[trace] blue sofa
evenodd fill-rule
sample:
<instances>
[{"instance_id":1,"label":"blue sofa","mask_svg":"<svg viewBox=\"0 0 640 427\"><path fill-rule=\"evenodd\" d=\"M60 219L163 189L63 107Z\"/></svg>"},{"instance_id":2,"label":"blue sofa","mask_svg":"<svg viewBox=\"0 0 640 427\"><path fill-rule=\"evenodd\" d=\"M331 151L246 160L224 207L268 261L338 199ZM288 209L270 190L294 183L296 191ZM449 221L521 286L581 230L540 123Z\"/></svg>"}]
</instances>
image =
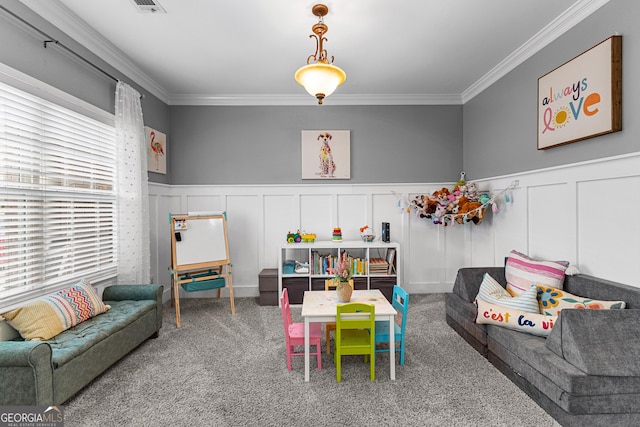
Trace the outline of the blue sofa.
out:
<instances>
[{"instance_id":1,"label":"blue sofa","mask_svg":"<svg viewBox=\"0 0 640 427\"><path fill-rule=\"evenodd\" d=\"M540 337L494 325L477 324L475 301L484 273L488 273L504 286L506 282L504 266L480 268L463 268L459 270L451 293L446 294L446 321L453 329L561 424L567 426L623 426L640 425L640 340L637 335L640 328L640 288L630 286L582 274L565 277L564 290L572 294L599 300L621 300L626 302L626 310L591 310L563 309L548 337Z\"/></svg>"},{"instance_id":2,"label":"blue sofa","mask_svg":"<svg viewBox=\"0 0 640 427\"><path fill-rule=\"evenodd\" d=\"M116 285L105 288L102 297L103 301L112 307L109 311L85 321L47 341L31 341L17 340L0 342L0 406L15 405L61 405L115 363L147 339L157 337L162 324L162 297L163 287L159 285Z\"/></svg>"}]
</instances>

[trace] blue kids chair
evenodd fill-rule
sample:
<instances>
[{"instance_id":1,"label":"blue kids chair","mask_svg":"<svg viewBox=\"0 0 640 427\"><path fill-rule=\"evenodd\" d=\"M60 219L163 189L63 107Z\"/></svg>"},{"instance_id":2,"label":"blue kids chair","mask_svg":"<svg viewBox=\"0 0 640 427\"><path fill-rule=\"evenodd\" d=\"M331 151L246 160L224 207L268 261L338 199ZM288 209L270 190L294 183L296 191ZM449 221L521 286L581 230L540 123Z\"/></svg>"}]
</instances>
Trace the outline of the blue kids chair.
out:
<instances>
[{"instance_id":1,"label":"blue kids chair","mask_svg":"<svg viewBox=\"0 0 640 427\"><path fill-rule=\"evenodd\" d=\"M400 345L396 347L395 351L400 351L399 365L404 365L405 353L405 333L409 299L409 295L402 287L395 285L393 289L392 304L401 317L401 326L394 322L395 343ZM375 340L376 344L381 343L388 343L390 339L389 325L389 321L377 321L375 325ZM389 352L390 348L381 348L376 350L376 352Z\"/></svg>"}]
</instances>

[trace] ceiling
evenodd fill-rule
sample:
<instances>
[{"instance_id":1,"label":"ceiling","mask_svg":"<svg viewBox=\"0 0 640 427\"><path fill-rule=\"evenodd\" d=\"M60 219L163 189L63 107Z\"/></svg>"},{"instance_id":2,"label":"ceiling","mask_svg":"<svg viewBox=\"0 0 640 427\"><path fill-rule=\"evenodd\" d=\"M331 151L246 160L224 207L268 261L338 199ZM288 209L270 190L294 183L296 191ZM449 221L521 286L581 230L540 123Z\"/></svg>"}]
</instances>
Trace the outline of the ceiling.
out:
<instances>
[{"instance_id":1,"label":"ceiling","mask_svg":"<svg viewBox=\"0 0 640 427\"><path fill-rule=\"evenodd\" d=\"M147 90L170 105L312 105L316 102L293 78L294 73L315 50L315 42L309 36L317 18L310 12L315 0L156 0L167 13L141 13L133 0L21 0L29 7ZM462 104L596 10L609 0L394 0L326 0L330 13L323 19L329 29L324 47L347 74L347 81L325 100L325 105Z\"/></svg>"}]
</instances>

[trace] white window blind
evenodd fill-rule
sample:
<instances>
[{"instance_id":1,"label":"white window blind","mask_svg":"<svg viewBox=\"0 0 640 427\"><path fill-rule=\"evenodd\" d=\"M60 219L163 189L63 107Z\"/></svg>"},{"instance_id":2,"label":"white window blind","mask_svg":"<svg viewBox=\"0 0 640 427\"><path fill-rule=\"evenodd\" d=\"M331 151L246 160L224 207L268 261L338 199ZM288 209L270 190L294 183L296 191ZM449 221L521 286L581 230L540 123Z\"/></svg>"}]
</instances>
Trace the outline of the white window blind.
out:
<instances>
[{"instance_id":1,"label":"white window blind","mask_svg":"<svg viewBox=\"0 0 640 427\"><path fill-rule=\"evenodd\" d=\"M0 309L74 283L76 279L85 278L95 281L116 276L116 257L115 128L7 85L0 83Z\"/></svg>"}]
</instances>

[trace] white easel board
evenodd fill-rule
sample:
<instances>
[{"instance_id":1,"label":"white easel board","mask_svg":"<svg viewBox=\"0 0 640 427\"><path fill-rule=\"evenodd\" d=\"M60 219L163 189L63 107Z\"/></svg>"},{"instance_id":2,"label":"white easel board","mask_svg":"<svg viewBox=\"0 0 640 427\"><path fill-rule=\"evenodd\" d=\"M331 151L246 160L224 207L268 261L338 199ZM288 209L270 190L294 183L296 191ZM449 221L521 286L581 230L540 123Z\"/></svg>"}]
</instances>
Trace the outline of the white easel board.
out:
<instances>
[{"instance_id":1,"label":"white easel board","mask_svg":"<svg viewBox=\"0 0 640 427\"><path fill-rule=\"evenodd\" d=\"M171 250L172 300L176 310L176 322L177 328L181 326L179 295L179 285L210 282L216 282L221 278L225 278L228 286L232 314L235 314L231 267L229 252L225 214L208 214L170 215L171 237ZM220 297L220 286L216 286L218 299Z\"/></svg>"},{"instance_id":2,"label":"white easel board","mask_svg":"<svg viewBox=\"0 0 640 427\"><path fill-rule=\"evenodd\" d=\"M173 248L172 255L173 268L180 271L188 269L222 265L230 263L227 235L226 222L224 215L191 216L172 216L172 244Z\"/></svg>"}]
</instances>

